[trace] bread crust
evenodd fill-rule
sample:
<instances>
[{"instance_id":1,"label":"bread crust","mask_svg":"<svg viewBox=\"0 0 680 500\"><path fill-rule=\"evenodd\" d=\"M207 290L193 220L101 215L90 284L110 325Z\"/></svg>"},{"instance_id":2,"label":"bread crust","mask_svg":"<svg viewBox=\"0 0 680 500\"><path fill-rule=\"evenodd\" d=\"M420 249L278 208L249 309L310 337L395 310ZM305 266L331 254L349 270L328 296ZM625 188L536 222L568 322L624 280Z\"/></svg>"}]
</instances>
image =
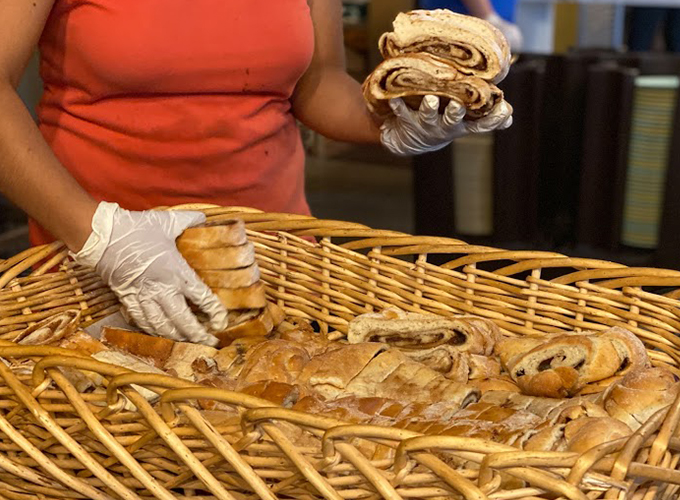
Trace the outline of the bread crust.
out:
<instances>
[{"instance_id":1,"label":"bread crust","mask_svg":"<svg viewBox=\"0 0 680 500\"><path fill-rule=\"evenodd\" d=\"M152 361L153 365L162 369L170 356L176 342L165 338L152 336L142 333L107 326L102 329L102 341L107 345L113 348L147 360Z\"/></svg>"},{"instance_id":2,"label":"bread crust","mask_svg":"<svg viewBox=\"0 0 680 500\"><path fill-rule=\"evenodd\" d=\"M385 59L391 58L410 53L424 53L443 58L449 64L464 74L478 77L486 80L498 82L506 76L510 65L510 49L506 39L496 28L489 23L477 18L454 13L447 10L416 10L399 14L393 24L393 31L385 34L379 39L379 49Z\"/></svg>"},{"instance_id":3,"label":"bread crust","mask_svg":"<svg viewBox=\"0 0 680 500\"><path fill-rule=\"evenodd\" d=\"M424 95L434 95L446 102L454 100L466 107L468 119L478 119L488 115L504 101L502 91L493 84L474 76L466 76L446 62L431 55L416 53L402 55L383 61L365 80L362 87L365 100L372 113L387 118L392 112L388 103L390 99L401 98L412 108L418 109Z\"/></svg>"},{"instance_id":4,"label":"bread crust","mask_svg":"<svg viewBox=\"0 0 680 500\"><path fill-rule=\"evenodd\" d=\"M182 253L188 249L207 249L218 248L228 246L240 246L247 243L247 238L244 221L238 219L217 222L215 223L207 223L186 229L178 238L176 242L178 248Z\"/></svg>"},{"instance_id":5,"label":"bread crust","mask_svg":"<svg viewBox=\"0 0 680 500\"><path fill-rule=\"evenodd\" d=\"M493 353L494 347L501 337L500 330L493 322L472 316L444 317L431 314L407 313L397 308L389 308L379 313L369 313L358 316L350 321L347 338L349 343L372 342L382 342L401 349L405 352L423 350L431 350L445 346L449 350L489 356Z\"/></svg>"},{"instance_id":6,"label":"bread crust","mask_svg":"<svg viewBox=\"0 0 680 500\"><path fill-rule=\"evenodd\" d=\"M212 290L216 295L227 310L239 310L262 309L267 305L266 293L264 284L260 281L254 284L246 287L238 288L213 288Z\"/></svg>"},{"instance_id":7,"label":"bread crust","mask_svg":"<svg viewBox=\"0 0 680 500\"><path fill-rule=\"evenodd\" d=\"M253 264L247 267L239 269L219 270L196 270L198 275L209 288L225 288L230 289L250 287L259 281L260 277L260 272L257 264Z\"/></svg>"},{"instance_id":8,"label":"bread crust","mask_svg":"<svg viewBox=\"0 0 680 500\"><path fill-rule=\"evenodd\" d=\"M215 248L209 248L205 249L201 248L185 247L181 250L182 255L192 268L196 270L213 270L236 269L247 267L251 265L255 262L255 256L254 245L249 242L239 246L226 246Z\"/></svg>"},{"instance_id":9,"label":"bread crust","mask_svg":"<svg viewBox=\"0 0 680 500\"><path fill-rule=\"evenodd\" d=\"M636 430L658 411L672 404L680 393L680 384L671 372L663 368L655 367L629 373L607 391L604 396L604 407L609 415L627 424L631 429Z\"/></svg>"},{"instance_id":10,"label":"bread crust","mask_svg":"<svg viewBox=\"0 0 680 500\"><path fill-rule=\"evenodd\" d=\"M214 334L219 340L218 347L222 348L228 346L235 340L249 337L267 337L282 320L282 316L281 309L269 302L266 307L256 314L245 321L236 324L229 322L233 325L223 331Z\"/></svg>"}]
</instances>

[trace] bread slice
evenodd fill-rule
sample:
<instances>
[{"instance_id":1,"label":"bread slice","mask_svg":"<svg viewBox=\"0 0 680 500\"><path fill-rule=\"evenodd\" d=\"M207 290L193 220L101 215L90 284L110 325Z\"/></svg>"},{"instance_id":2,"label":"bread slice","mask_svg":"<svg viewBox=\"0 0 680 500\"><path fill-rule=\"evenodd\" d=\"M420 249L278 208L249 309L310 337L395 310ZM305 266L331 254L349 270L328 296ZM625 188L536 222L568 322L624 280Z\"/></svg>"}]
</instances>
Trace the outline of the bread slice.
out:
<instances>
[{"instance_id":1,"label":"bread slice","mask_svg":"<svg viewBox=\"0 0 680 500\"><path fill-rule=\"evenodd\" d=\"M176 241L177 246L182 254L189 249L206 249L219 248L227 246L239 246L247 244L247 236L244 221L237 219L213 223L207 223L199 226L188 228L184 232Z\"/></svg>"},{"instance_id":2,"label":"bread slice","mask_svg":"<svg viewBox=\"0 0 680 500\"><path fill-rule=\"evenodd\" d=\"M390 308L380 313L368 313L359 316L350 321L347 338L350 343L371 342L382 342L405 351L431 349L445 345L458 351L484 355L491 355L495 344L500 337L500 331L494 323L480 318L465 316L450 318L431 314L407 313L396 308Z\"/></svg>"},{"instance_id":3,"label":"bread slice","mask_svg":"<svg viewBox=\"0 0 680 500\"><path fill-rule=\"evenodd\" d=\"M462 73L496 82L501 81L508 73L511 60L510 48L503 34L491 24L478 18L459 14L443 9L435 10L416 10L398 15L393 24L393 32L385 33L379 41L380 50L385 59L397 57L404 54L423 53L434 55L443 59Z\"/></svg>"},{"instance_id":4,"label":"bread slice","mask_svg":"<svg viewBox=\"0 0 680 500\"><path fill-rule=\"evenodd\" d=\"M106 346L98 340L90 336L89 334L82 330L79 330L71 335L62 339L58 344L59 347L76 351L85 354L90 355L106 350Z\"/></svg>"},{"instance_id":5,"label":"bread slice","mask_svg":"<svg viewBox=\"0 0 680 500\"><path fill-rule=\"evenodd\" d=\"M234 318L230 318L230 327L223 331L213 334L219 339L218 348L226 347L236 340L248 337L267 337L283 319L281 309L269 302L264 309L248 311L243 311ZM234 317L234 311L230 315Z\"/></svg>"},{"instance_id":6,"label":"bread slice","mask_svg":"<svg viewBox=\"0 0 680 500\"><path fill-rule=\"evenodd\" d=\"M115 349L149 361L157 368L163 369L176 343L174 341L161 337L151 336L143 333L105 326L102 330L102 342Z\"/></svg>"},{"instance_id":7,"label":"bread slice","mask_svg":"<svg viewBox=\"0 0 680 500\"><path fill-rule=\"evenodd\" d=\"M263 309L267 304L267 302L264 284L260 280L251 286L240 288L213 288L212 290L216 295L227 310L242 310Z\"/></svg>"},{"instance_id":8,"label":"bread slice","mask_svg":"<svg viewBox=\"0 0 680 500\"><path fill-rule=\"evenodd\" d=\"M213 359L218 352L215 348L199 344L180 342L176 342L173 347L169 356L163 366L163 370L169 374L186 380L195 381L195 377L194 362L200 359Z\"/></svg>"},{"instance_id":9,"label":"bread slice","mask_svg":"<svg viewBox=\"0 0 680 500\"><path fill-rule=\"evenodd\" d=\"M76 332L80 319L81 315L80 311L74 310L67 310L55 315L47 318L28 327L11 339L13 342L24 345L55 345L63 339L68 337Z\"/></svg>"},{"instance_id":10,"label":"bread slice","mask_svg":"<svg viewBox=\"0 0 680 500\"><path fill-rule=\"evenodd\" d=\"M206 249L187 247L182 249L181 253L185 259L194 270L210 270L237 269L251 266L255 261L255 252L253 244L249 242L239 246L225 246L217 248L210 248Z\"/></svg>"},{"instance_id":11,"label":"bread slice","mask_svg":"<svg viewBox=\"0 0 680 500\"><path fill-rule=\"evenodd\" d=\"M255 263L247 267L239 269L221 270L197 270L196 272L206 285L212 289L232 289L250 287L259 281L260 277L259 267Z\"/></svg>"},{"instance_id":12,"label":"bread slice","mask_svg":"<svg viewBox=\"0 0 680 500\"><path fill-rule=\"evenodd\" d=\"M418 53L398 56L384 61L368 76L362 87L365 100L370 111L378 116L387 117L393 114L388 102L395 98L401 98L413 109L418 109L425 94L438 96L443 107L452 99L460 103L466 108L466 118L471 119L478 119L488 115L500 105L509 106L503 99L503 92L493 84L475 76L466 76L445 62L433 56Z\"/></svg>"}]
</instances>

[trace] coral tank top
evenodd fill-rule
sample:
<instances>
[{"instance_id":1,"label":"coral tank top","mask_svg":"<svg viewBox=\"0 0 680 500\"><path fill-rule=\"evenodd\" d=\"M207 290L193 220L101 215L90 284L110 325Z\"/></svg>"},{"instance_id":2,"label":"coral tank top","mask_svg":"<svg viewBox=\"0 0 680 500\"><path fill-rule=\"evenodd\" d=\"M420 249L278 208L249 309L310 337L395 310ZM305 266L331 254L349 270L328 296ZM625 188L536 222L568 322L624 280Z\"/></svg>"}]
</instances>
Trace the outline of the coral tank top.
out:
<instances>
[{"instance_id":1,"label":"coral tank top","mask_svg":"<svg viewBox=\"0 0 680 500\"><path fill-rule=\"evenodd\" d=\"M290 98L297 83L310 64L314 46L313 29L307 0L57 0L40 41L41 75L46 89L38 108L39 128L61 162L96 200L114 201L131 210L195 202L254 207L267 211L309 213L304 194L304 153L297 123L291 112ZM31 238L34 245L52 240L51 236L32 222Z\"/></svg>"}]
</instances>

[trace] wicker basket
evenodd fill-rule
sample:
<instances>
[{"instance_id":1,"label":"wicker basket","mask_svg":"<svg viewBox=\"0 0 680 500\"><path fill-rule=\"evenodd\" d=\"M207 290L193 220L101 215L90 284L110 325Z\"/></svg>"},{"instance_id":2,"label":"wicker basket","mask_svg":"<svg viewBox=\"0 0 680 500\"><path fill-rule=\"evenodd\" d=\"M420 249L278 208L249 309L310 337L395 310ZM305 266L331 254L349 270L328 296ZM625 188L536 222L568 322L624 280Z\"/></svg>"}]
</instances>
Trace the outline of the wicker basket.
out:
<instances>
[{"instance_id":1,"label":"wicker basket","mask_svg":"<svg viewBox=\"0 0 680 500\"><path fill-rule=\"evenodd\" d=\"M414 498L517 499L678 498L680 491L680 439L676 438L680 411L680 401L655 415L630 438L607 443L582 454L554 452L528 452L482 440L444 436L424 436L404 430L343 423L335 420L274 407L271 403L242 394L202 387L171 377L134 373L54 348L18 346L6 341L0 343L0 358L38 361L35 370L22 378L0 362L0 500L84 498L160 498L244 499L248 498L405 499ZM470 313L493 319L509 335L534 335L563 330L600 330L619 324L636 333L646 343L653 363L680 374L680 271L630 268L610 262L571 258L556 253L506 251L444 238L422 237L372 229L356 224L235 208L192 205L181 208L203 209L212 221L238 217L246 220L270 298L278 302L290 316L314 319L332 338L341 339L353 316L392 304L411 311L429 311L445 315ZM79 309L83 327L118 310L114 295L89 271L72 265L60 243L30 250L0 263L0 338L10 338L16 331L65 309ZM101 373L106 393L78 393L59 367ZM208 397L232 406L233 414L221 413L219 421L191 403ZM153 408L135 389L141 385L161 393L161 405ZM440 267L427 262L430 254L448 255L448 262ZM378 447L382 454L369 456L364 451Z\"/></svg>"}]
</instances>

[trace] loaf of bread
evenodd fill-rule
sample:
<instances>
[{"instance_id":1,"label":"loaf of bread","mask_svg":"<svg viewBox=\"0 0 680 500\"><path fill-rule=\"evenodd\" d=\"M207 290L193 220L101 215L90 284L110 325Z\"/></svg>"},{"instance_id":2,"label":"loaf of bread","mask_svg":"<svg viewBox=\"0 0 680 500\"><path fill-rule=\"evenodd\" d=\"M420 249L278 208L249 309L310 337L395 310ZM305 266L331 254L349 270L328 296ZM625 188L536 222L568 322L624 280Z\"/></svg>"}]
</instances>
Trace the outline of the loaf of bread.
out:
<instances>
[{"instance_id":1,"label":"loaf of bread","mask_svg":"<svg viewBox=\"0 0 680 500\"><path fill-rule=\"evenodd\" d=\"M469 380L486 379L500 376L501 366L497 359L488 356L484 356L458 350L457 346L445 345L428 349L402 349L402 352L410 358L423 364L442 374L447 378L456 381L465 383Z\"/></svg>"},{"instance_id":2,"label":"loaf of bread","mask_svg":"<svg viewBox=\"0 0 680 500\"><path fill-rule=\"evenodd\" d=\"M493 322L472 316L463 316L448 318L431 314L407 313L393 307L378 313L369 313L358 316L350 321L347 338L349 343L372 342L380 342L405 350L418 350L431 349L445 345L459 351L488 356L492 354L496 343L501 337L500 330Z\"/></svg>"},{"instance_id":3,"label":"loaf of bread","mask_svg":"<svg viewBox=\"0 0 680 500\"><path fill-rule=\"evenodd\" d=\"M141 333L116 328L104 327L102 331L102 342L113 350L134 356L159 369L173 376L192 381L196 381L196 371L194 363L199 359L213 359L218 351L214 348L205 345L173 341L165 338L151 336Z\"/></svg>"},{"instance_id":4,"label":"loaf of bread","mask_svg":"<svg viewBox=\"0 0 680 500\"><path fill-rule=\"evenodd\" d=\"M552 335L544 339L536 338L509 339L500 343L497 348L503 366L525 394L529 395L558 398L571 396L579 392L586 385L639 370L650 365L643 343L630 332L621 328L613 328L601 333Z\"/></svg>"},{"instance_id":5,"label":"loaf of bread","mask_svg":"<svg viewBox=\"0 0 680 500\"><path fill-rule=\"evenodd\" d=\"M567 451L579 453L584 453L592 448L611 441L630 436L633 432L627 425L615 419L608 417L593 417L585 416L565 423L552 424L542 429L527 440L523 447L527 451Z\"/></svg>"},{"instance_id":6,"label":"loaf of bread","mask_svg":"<svg viewBox=\"0 0 680 500\"><path fill-rule=\"evenodd\" d=\"M604 408L610 416L619 420L635 431L657 412L673 403L680 394L680 384L677 376L663 368L655 367L629 373L618 382L609 388L604 397Z\"/></svg>"},{"instance_id":7,"label":"loaf of bread","mask_svg":"<svg viewBox=\"0 0 680 500\"><path fill-rule=\"evenodd\" d=\"M401 98L413 109L418 109L424 95L435 95L440 97L440 101L443 107L451 100L459 101L467 110L466 116L471 119L481 118L487 115L503 102L507 105L503 99L503 92L493 84L477 77L464 75L456 68L437 58L422 54L408 54L384 60L363 83L364 98L371 112L379 116L386 117L392 112L388 102L392 99Z\"/></svg>"},{"instance_id":8,"label":"loaf of bread","mask_svg":"<svg viewBox=\"0 0 680 500\"><path fill-rule=\"evenodd\" d=\"M303 384L309 384L317 392L328 399L351 395L362 397L379 397L411 402L423 402L444 401L465 406L479 397L479 391L471 387L447 379L437 372L409 358L397 349L387 349L384 344L370 343L363 343L340 347L311 359L302 371L299 381Z\"/></svg>"},{"instance_id":9,"label":"loaf of bread","mask_svg":"<svg viewBox=\"0 0 680 500\"><path fill-rule=\"evenodd\" d=\"M417 10L399 14L393 24L393 31L383 35L379 42L380 50L385 60L407 54L428 54L444 60L449 65L463 74L477 77L489 81L498 82L506 76L510 66L511 56L509 46L504 36L491 24L478 18L457 14L445 9L436 10Z\"/></svg>"}]
</instances>

